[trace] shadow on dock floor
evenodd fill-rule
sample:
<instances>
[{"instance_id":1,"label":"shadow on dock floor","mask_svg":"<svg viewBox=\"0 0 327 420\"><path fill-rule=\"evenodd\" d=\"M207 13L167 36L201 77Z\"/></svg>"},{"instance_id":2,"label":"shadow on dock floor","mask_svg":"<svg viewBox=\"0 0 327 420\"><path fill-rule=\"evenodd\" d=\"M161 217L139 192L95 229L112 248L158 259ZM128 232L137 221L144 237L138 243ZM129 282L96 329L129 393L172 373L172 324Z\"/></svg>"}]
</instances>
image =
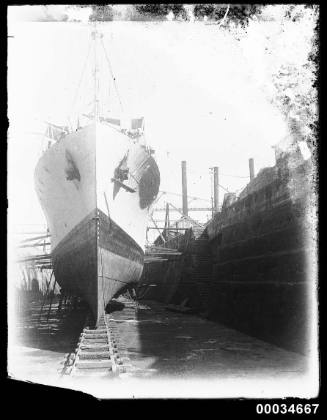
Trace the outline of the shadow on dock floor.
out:
<instances>
[{"instance_id":1,"label":"shadow on dock floor","mask_svg":"<svg viewBox=\"0 0 327 420\"><path fill-rule=\"evenodd\" d=\"M126 377L142 379L216 379L254 379L259 378L264 379L297 378L306 372L307 359L296 353L290 352L227 327L192 314L179 313L167 310L164 305L151 301L142 301L137 310L132 302L120 298L109 307L111 322L117 326L119 341L126 350L125 356L130 360L131 367ZM44 307L44 314L49 316L48 320L39 317L40 304L34 303L17 324L17 344L10 355L13 376L41 383L51 377L58 380L65 354L74 351L88 312L84 306L57 311L58 304L53 305L49 313L49 307Z\"/></svg>"},{"instance_id":2,"label":"shadow on dock floor","mask_svg":"<svg viewBox=\"0 0 327 420\"><path fill-rule=\"evenodd\" d=\"M65 305L58 311L59 302L56 302L50 306L49 303L45 304L41 312L42 305L42 301L31 302L31 303L16 319L15 331L16 341L16 345L50 351L66 353L73 351L84 324L87 314L87 310L86 306L80 303L75 308L71 305Z\"/></svg>"},{"instance_id":3,"label":"shadow on dock floor","mask_svg":"<svg viewBox=\"0 0 327 420\"><path fill-rule=\"evenodd\" d=\"M130 375L134 377L149 377L156 378L163 377L180 378L184 379L202 377L206 378L221 377L259 377L296 376L306 372L306 358L296 353L287 351L273 345L249 336L227 327L190 314L185 314L167 311L163 305L150 301L145 303L149 308L144 307L136 311L134 316L125 317L123 312L113 312L112 317L116 322L122 342L126 346L133 368Z\"/></svg>"}]
</instances>

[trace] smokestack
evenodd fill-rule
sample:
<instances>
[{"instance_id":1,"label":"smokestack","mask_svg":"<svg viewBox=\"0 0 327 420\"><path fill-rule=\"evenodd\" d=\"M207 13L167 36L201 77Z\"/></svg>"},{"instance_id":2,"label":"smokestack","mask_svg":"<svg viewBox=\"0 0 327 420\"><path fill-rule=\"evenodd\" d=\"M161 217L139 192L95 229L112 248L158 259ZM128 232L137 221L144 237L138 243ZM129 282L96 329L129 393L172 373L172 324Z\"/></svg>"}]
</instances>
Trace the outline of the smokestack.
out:
<instances>
[{"instance_id":1,"label":"smokestack","mask_svg":"<svg viewBox=\"0 0 327 420\"><path fill-rule=\"evenodd\" d=\"M249 165L250 177L250 181L254 178L255 174L254 173L254 162L253 158L250 158L249 161Z\"/></svg>"},{"instance_id":2,"label":"smokestack","mask_svg":"<svg viewBox=\"0 0 327 420\"><path fill-rule=\"evenodd\" d=\"M214 169L214 213L218 212L219 210L219 168L217 167L212 168Z\"/></svg>"},{"instance_id":3,"label":"smokestack","mask_svg":"<svg viewBox=\"0 0 327 420\"><path fill-rule=\"evenodd\" d=\"M184 216L188 216L188 209L187 190L187 182L186 165L186 161L182 161L181 166L182 164L182 196L183 206L182 204L183 210L183 214Z\"/></svg>"}]
</instances>

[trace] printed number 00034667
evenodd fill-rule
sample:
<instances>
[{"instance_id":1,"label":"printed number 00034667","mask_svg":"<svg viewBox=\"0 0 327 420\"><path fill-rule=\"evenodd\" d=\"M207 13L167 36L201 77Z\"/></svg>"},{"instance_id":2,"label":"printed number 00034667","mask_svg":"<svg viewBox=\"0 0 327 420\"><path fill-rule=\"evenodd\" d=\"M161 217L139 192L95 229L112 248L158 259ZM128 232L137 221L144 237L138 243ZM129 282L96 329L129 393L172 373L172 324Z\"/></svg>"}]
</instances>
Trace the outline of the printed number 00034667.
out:
<instances>
[{"instance_id":1,"label":"printed number 00034667","mask_svg":"<svg viewBox=\"0 0 327 420\"><path fill-rule=\"evenodd\" d=\"M311 403L303 404L292 404L288 405L283 403L278 405L277 403L271 404L267 403L265 404L256 404L256 410L257 414L285 414L289 413L294 414L316 414L319 406L319 404L309 404Z\"/></svg>"}]
</instances>

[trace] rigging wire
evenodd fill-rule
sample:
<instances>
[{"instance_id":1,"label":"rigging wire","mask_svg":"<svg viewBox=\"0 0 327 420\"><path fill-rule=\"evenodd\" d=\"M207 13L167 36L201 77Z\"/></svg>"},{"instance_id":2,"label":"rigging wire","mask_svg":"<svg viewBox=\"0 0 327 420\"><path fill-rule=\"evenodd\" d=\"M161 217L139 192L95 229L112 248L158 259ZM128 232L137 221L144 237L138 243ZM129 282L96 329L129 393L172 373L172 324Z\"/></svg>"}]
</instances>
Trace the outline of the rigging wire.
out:
<instances>
[{"instance_id":1,"label":"rigging wire","mask_svg":"<svg viewBox=\"0 0 327 420\"><path fill-rule=\"evenodd\" d=\"M111 75L118 99L120 104L121 110L123 113L124 111L124 110L121 99L116 81L112 68L111 63L107 54L103 41L102 37L101 39L101 43L108 65Z\"/></svg>"},{"instance_id":2,"label":"rigging wire","mask_svg":"<svg viewBox=\"0 0 327 420\"><path fill-rule=\"evenodd\" d=\"M181 196L179 197L183 196L183 194L172 192L160 190L158 191L164 194L170 195ZM195 196L188 195L188 198L192 198L191 199L203 201L210 202L210 200L208 199L203 198L199 197L195 197Z\"/></svg>"},{"instance_id":3,"label":"rigging wire","mask_svg":"<svg viewBox=\"0 0 327 420\"><path fill-rule=\"evenodd\" d=\"M220 173L220 175L224 176L238 178L247 179L249 178L249 174L248 176L244 176L232 175L228 174Z\"/></svg>"},{"instance_id":4,"label":"rigging wire","mask_svg":"<svg viewBox=\"0 0 327 420\"><path fill-rule=\"evenodd\" d=\"M221 185L222 184L218 184L218 186L228 193L229 193L229 190Z\"/></svg>"},{"instance_id":5,"label":"rigging wire","mask_svg":"<svg viewBox=\"0 0 327 420\"><path fill-rule=\"evenodd\" d=\"M178 159L172 156L170 151L166 149L164 150L162 150L162 152L165 156L166 159L171 161L175 163L175 164L179 166L180 165L180 161L176 160ZM200 178L204 175L203 172L200 171L196 169L188 167L187 171L192 174ZM223 176L238 178L245 178L243 179L249 178L249 175L245 176L243 176L227 174L220 172L220 175Z\"/></svg>"},{"instance_id":6,"label":"rigging wire","mask_svg":"<svg viewBox=\"0 0 327 420\"><path fill-rule=\"evenodd\" d=\"M196 180L192 184L196 184L204 180L202 179L204 174L197 170L192 169L188 167L188 172L196 176ZM170 160L176 164L180 165L180 162L177 162L177 159L171 156L170 152L168 150L164 150L167 155L167 159ZM236 178L243 179L247 179L250 177L248 176L242 176L225 174L220 172L220 175L223 176ZM230 192L227 188L219 184L218 184L222 189L228 193ZM173 172L177 173L177 169L174 167L172 167ZM189 198L194 199L200 199L197 197L193 197L189 196ZM202 200L206 201L211 202L211 200L205 199ZM177 195L179 194L174 194Z\"/></svg>"},{"instance_id":7,"label":"rigging wire","mask_svg":"<svg viewBox=\"0 0 327 420\"><path fill-rule=\"evenodd\" d=\"M88 60L90 54L92 41L90 41L88 47L87 55L85 60L83 68L80 79L78 85L76 89L75 95L72 103L70 115L68 118L68 119L70 123L70 118L72 115L77 99L81 84L83 79L87 64Z\"/></svg>"}]
</instances>

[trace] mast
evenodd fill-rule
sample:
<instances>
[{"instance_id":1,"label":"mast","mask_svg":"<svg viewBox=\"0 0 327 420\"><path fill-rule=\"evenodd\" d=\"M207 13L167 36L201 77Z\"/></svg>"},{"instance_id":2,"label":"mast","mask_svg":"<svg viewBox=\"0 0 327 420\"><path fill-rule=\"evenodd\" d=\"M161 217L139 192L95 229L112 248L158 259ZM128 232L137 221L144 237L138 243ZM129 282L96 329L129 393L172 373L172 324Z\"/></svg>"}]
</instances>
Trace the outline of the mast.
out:
<instances>
[{"instance_id":1,"label":"mast","mask_svg":"<svg viewBox=\"0 0 327 420\"><path fill-rule=\"evenodd\" d=\"M98 74L99 70L98 63L98 38L102 38L103 34L98 32L96 28L96 21L94 24L94 29L92 33L92 37L94 44L94 98L94 116L95 122L99 122L99 79Z\"/></svg>"},{"instance_id":2,"label":"mast","mask_svg":"<svg viewBox=\"0 0 327 420\"><path fill-rule=\"evenodd\" d=\"M78 96L79 91L88 61L89 57L93 54L93 70L91 73L93 76L93 100L92 102L93 108L87 118L93 118L95 122L99 122L102 115L103 107L103 101L100 100L100 69L101 61L99 64L100 55L103 50L105 60L106 60L111 77L113 81L113 85L117 96L122 113L124 112L121 98L118 89L115 76L114 76L110 60L103 42L103 33L97 30L96 20L93 24L93 28L91 32L91 37L86 58L80 79L76 90L71 109L71 115L74 110ZM71 129L72 130L71 118L68 116L68 122ZM79 119L77 125L79 128Z\"/></svg>"}]
</instances>

